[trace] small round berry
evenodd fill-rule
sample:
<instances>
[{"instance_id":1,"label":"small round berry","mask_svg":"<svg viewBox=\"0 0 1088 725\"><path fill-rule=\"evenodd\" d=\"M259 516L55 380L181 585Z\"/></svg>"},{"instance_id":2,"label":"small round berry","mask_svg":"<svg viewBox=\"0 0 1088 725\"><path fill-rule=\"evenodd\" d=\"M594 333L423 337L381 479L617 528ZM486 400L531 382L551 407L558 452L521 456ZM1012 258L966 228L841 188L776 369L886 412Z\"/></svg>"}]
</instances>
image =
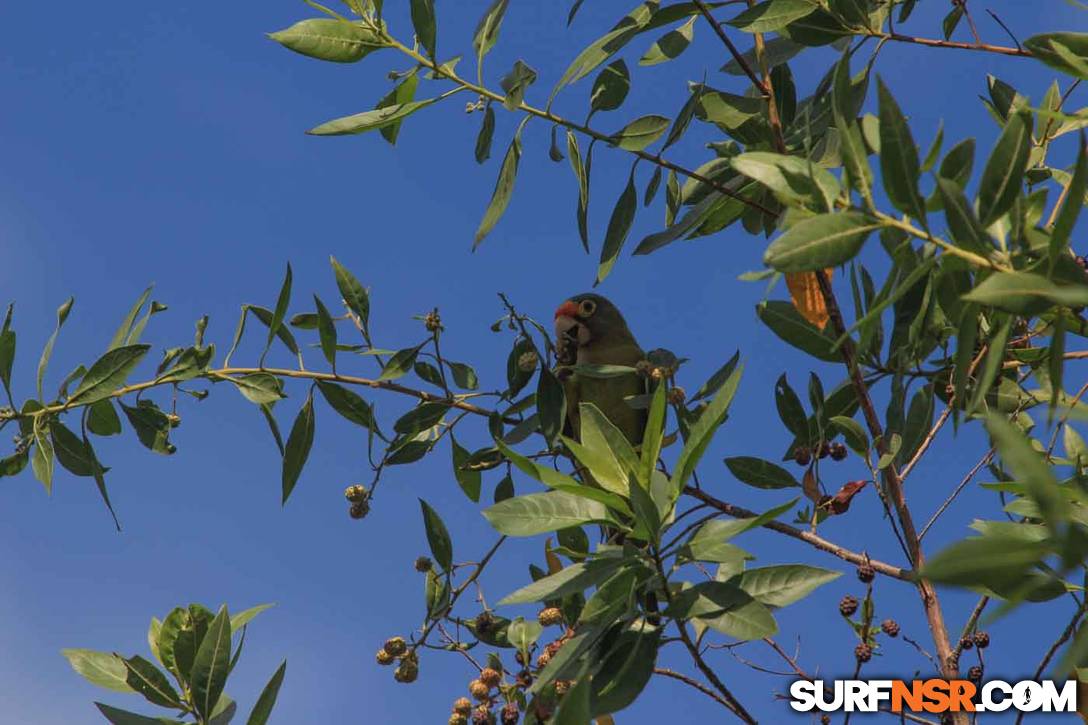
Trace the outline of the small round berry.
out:
<instances>
[{"instance_id":1,"label":"small round berry","mask_svg":"<svg viewBox=\"0 0 1088 725\"><path fill-rule=\"evenodd\" d=\"M539 655L536 661L536 665L538 669L542 669L547 666L551 658L551 654L546 651Z\"/></svg>"},{"instance_id":2,"label":"small round berry","mask_svg":"<svg viewBox=\"0 0 1088 725\"><path fill-rule=\"evenodd\" d=\"M410 683L415 681L418 676L418 663L413 659L404 658L394 672L394 678L397 682L404 683Z\"/></svg>"},{"instance_id":3,"label":"small round berry","mask_svg":"<svg viewBox=\"0 0 1088 725\"><path fill-rule=\"evenodd\" d=\"M650 377L654 368L652 364L647 360L643 359L638 361L635 366L636 372L643 377Z\"/></svg>"},{"instance_id":4,"label":"small round berry","mask_svg":"<svg viewBox=\"0 0 1088 725\"><path fill-rule=\"evenodd\" d=\"M668 390L668 402L674 406L682 406L686 400L686 392L682 387L676 386Z\"/></svg>"},{"instance_id":5,"label":"small round berry","mask_svg":"<svg viewBox=\"0 0 1088 725\"><path fill-rule=\"evenodd\" d=\"M453 712L461 715L468 716L471 712L473 706L471 701L468 698L462 697L456 700L453 704L452 709Z\"/></svg>"},{"instance_id":6,"label":"small round berry","mask_svg":"<svg viewBox=\"0 0 1088 725\"><path fill-rule=\"evenodd\" d=\"M424 317L424 324L428 332L434 332L442 330L441 320L437 308L432 311L427 313Z\"/></svg>"},{"instance_id":7,"label":"small round berry","mask_svg":"<svg viewBox=\"0 0 1088 725\"><path fill-rule=\"evenodd\" d=\"M823 714L820 719L821 725L830 725L831 721L831 719L829 715Z\"/></svg>"},{"instance_id":8,"label":"small round berry","mask_svg":"<svg viewBox=\"0 0 1088 725\"><path fill-rule=\"evenodd\" d=\"M983 667L976 665L969 668L967 675L967 679L971 681L976 683L981 681L983 676Z\"/></svg>"},{"instance_id":9,"label":"small round berry","mask_svg":"<svg viewBox=\"0 0 1088 725\"><path fill-rule=\"evenodd\" d=\"M500 683L502 679L501 673L491 667L487 667L480 671L479 681L491 688L497 687Z\"/></svg>"},{"instance_id":10,"label":"small round berry","mask_svg":"<svg viewBox=\"0 0 1088 725\"><path fill-rule=\"evenodd\" d=\"M660 367L654 367L651 371L650 376L654 381L659 381L665 377L666 372L664 368Z\"/></svg>"},{"instance_id":11,"label":"small round berry","mask_svg":"<svg viewBox=\"0 0 1088 725\"><path fill-rule=\"evenodd\" d=\"M490 687L479 679L470 681L468 689L473 698L479 701L488 699L490 692Z\"/></svg>"},{"instance_id":12,"label":"small round berry","mask_svg":"<svg viewBox=\"0 0 1088 725\"><path fill-rule=\"evenodd\" d=\"M847 447L842 442L837 442L830 445L830 457L836 461L842 461L847 457L848 453Z\"/></svg>"},{"instance_id":13,"label":"small round berry","mask_svg":"<svg viewBox=\"0 0 1088 725\"><path fill-rule=\"evenodd\" d=\"M858 606L858 601L853 595L846 595L840 600L839 607L840 614L845 617L849 617L856 613Z\"/></svg>"},{"instance_id":14,"label":"small round berry","mask_svg":"<svg viewBox=\"0 0 1088 725\"><path fill-rule=\"evenodd\" d=\"M959 645L961 650L971 650L974 646L974 640L970 637L964 637L960 639Z\"/></svg>"},{"instance_id":15,"label":"small round berry","mask_svg":"<svg viewBox=\"0 0 1088 725\"><path fill-rule=\"evenodd\" d=\"M414 568L417 572L424 573L430 571L433 567L433 562L429 557L421 556L414 561Z\"/></svg>"},{"instance_id":16,"label":"small round berry","mask_svg":"<svg viewBox=\"0 0 1088 725\"><path fill-rule=\"evenodd\" d=\"M356 484L347 487L344 493L345 497L349 502L353 503L366 500L368 493L366 487L360 484Z\"/></svg>"},{"instance_id":17,"label":"small round berry","mask_svg":"<svg viewBox=\"0 0 1088 725\"><path fill-rule=\"evenodd\" d=\"M794 461L801 466L807 466L811 461L811 451L806 448L797 448L794 454Z\"/></svg>"},{"instance_id":18,"label":"small round berry","mask_svg":"<svg viewBox=\"0 0 1088 725\"><path fill-rule=\"evenodd\" d=\"M404 639L399 636L395 636L386 640L382 649L390 655L395 657L403 655L407 650L407 645Z\"/></svg>"},{"instance_id":19,"label":"small round berry","mask_svg":"<svg viewBox=\"0 0 1088 725\"><path fill-rule=\"evenodd\" d=\"M869 583L873 581L875 577L875 570L870 564L867 563L857 566L857 576L860 581L864 583Z\"/></svg>"},{"instance_id":20,"label":"small round berry","mask_svg":"<svg viewBox=\"0 0 1088 725\"><path fill-rule=\"evenodd\" d=\"M384 649L380 649L376 654L376 658L377 664L384 666L391 665L395 661L395 657L389 653Z\"/></svg>"},{"instance_id":21,"label":"small round berry","mask_svg":"<svg viewBox=\"0 0 1088 725\"><path fill-rule=\"evenodd\" d=\"M469 721L467 715L462 714L458 713L454 713L450 715L448 721L448 725L468 725Z\"/></svg>"},{"instance_id":22,"label":"small round berry","mask_svg":"<svg viewBox=\"0 0 1088 725\"><path fill-rule=\"evenodd\" d=\"M556 607L549 607L540 611L538 615L538 622L543 626L547 627L561 624L563 621L563 615L561 610Z\"/></svg>"},{"instance_id":23,"label":"small round berry","mask_svg":"<svg viewBox=\"0 0 1088 725\"><path fill-rule=\"evenodd\" d=\"M519 672L516 677L516 686L523 688L527 688L531 686L533 681L533 676L529 670L526 669Z\"/></svg>"},{"instance_id":24,"label":"small round berry","mask_svg":"<svg viewBox=\"0 0 1088 725\"><path fill-rule=\"evenodd\" d=\"M569 691L573 684L572 680L556 680L554 684L555 690L557 696L563 696Z\"/></svg>"},{"instance_id":25,"label":"small round berry","mask_svg":"<svg viewBox=\"0 0 1088 725\"><path fill-rule=\"evenodd\" d=\"M520 712L516 703L510 702L505 705L502 710L500 719L501 725L515 725L518 723L520 716Z\"/></svg>"},{"instance_id":26,"label":"small round berry","mask_svg":"<svg viewBox=\"0 0 1088 725\"><path fill-rule=\"evenodd\" d=\"M370 505L368 501L364 500L353 503L350 508L349 511L351 518L358 520L365 518L368 514L370 510Z\"/></svg>"},{"instance_id":27,"label":"small round berry","mask_svg":"<svg viewBox=\"0 0 1088 725\"><path fill-rule=\"evenodd\" d=\"M898 636L900 632L900 626L895 620L887 619L881 623L881 628L884 633L893 638Z\"/></svg>"},{"instance_id":28,"label":"small round berry","mask_svg":"<svg viewBox=\"0 0 1088 725\"><path fill-rule=\"evenodd\" d=\"M979 649L983 649L989 646L990 642L990 637L988 633L984 631L979 631L974 634L973 639L975 644Z\"/></svg>"},{"instance_id":29,"label":"small round berry","mask_svg":"<svg viewBox=\"0 0 1088 725\"><path fill-rule=\"evenodd\" d=\"M863 643L856 646L855 651L855 657L859 663L864 663L870 661L872 657L872 647Z\"/></svg>"},{"instance_id":30,"label":"small round berry","mask_svg":"<svg viewBox=\"0 0 1088 725\"><path fill-rule=\"evenodd\" d=\"M471 721L473 725L491 725L494 721L494 717L489 708L485 705L482 705L473 711Z\"/></svg>"},{"instance_id":31,"label":"small round berry","mask_svg":"<svg viewBox=\"0 0 1088 725\"><path fill-rule=\"evenodd\" d=\"M826 458L830 453L830 445L825 441L820 444L818 451L818 458L822 459Z\"/></svg>"}]
</instances>

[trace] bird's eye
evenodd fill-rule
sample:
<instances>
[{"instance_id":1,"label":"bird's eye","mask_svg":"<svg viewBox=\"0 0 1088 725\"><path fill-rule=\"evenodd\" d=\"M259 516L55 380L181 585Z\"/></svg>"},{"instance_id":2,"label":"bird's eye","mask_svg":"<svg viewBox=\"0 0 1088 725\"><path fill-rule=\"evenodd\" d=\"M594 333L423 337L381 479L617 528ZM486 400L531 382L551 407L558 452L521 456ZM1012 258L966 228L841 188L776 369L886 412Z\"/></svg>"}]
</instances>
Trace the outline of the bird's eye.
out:
<instances>
[{"instance_id":1,"label":"bird's eye","mask_svg":"<svg viewBox=\"0 0 1088 725\"><path fill-rule=\"evenodd\" d=\"M579 306L579 312L582 317L591 317L596 311L596 303L591 300L583 300Z\"/></svg>"}]
</instances>

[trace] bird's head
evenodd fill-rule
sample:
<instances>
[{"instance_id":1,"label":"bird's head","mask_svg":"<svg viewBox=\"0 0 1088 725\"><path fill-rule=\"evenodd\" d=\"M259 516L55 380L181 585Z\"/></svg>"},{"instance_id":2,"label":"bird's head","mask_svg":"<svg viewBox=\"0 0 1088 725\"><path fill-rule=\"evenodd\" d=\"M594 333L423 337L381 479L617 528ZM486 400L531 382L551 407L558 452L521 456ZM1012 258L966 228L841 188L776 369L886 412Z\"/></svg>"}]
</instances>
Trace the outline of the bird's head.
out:
<instances>
[{"instance_id":1,"label":"bird's head","mask_svg":"<svg viewBox=\"0 0 1088 725\"><path fill-rule=\"evenodd\" d=\"M568 298L555 312L555 326L556 342L559 361L564 364L572 364L576 361L578 349L602 343L619 345L626 344L637 345L619 309L607 299L595 293L585 293Z\"/></svg>"}]
</instances>

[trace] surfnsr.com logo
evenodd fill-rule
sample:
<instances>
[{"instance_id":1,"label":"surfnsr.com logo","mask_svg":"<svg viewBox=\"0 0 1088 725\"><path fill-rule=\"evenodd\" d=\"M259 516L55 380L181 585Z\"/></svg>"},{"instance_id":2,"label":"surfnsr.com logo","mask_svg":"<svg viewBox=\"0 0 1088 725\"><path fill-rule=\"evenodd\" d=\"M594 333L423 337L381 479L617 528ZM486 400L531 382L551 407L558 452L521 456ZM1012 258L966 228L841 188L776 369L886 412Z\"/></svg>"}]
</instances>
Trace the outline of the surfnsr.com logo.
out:
<instances>
[{"instance_id":1,"label":"surfnsr.com logo","mask_svg":"<svg viewBox=\"0 0 1088 725\"><path fill-rule=\"evenodd\" d=\"M1077 682L1073 680L1062 682L1048 680L1009 682L993 680L977 685L971 681L934 679L906 681L905 680L797 680L790 685L790 707L798 712L875 712L886 709L894 713L1001 712L1011 709L1021 712L1075 712L1077 708Z\"/></svg>"}]
</instances>

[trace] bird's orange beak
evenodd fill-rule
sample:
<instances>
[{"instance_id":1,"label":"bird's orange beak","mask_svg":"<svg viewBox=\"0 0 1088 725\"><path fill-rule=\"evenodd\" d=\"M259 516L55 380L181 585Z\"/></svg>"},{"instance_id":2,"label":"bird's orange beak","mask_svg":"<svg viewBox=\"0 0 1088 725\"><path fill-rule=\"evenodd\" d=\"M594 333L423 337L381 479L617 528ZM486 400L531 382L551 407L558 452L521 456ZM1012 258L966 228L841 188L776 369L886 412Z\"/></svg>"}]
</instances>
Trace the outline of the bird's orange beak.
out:
<instances>
[{"instance_id":1,"label":"bird's orange beak","mask_svg":"<svg viewBox=\"0 0 1088 725\"><path fill-rule=\"evenodd\" d=\"M562 317L568 317L575 318L578 312L578 305L572 301L568 300L561 305L555 312L555 319Z\"/></svg>"}]
</instances>

